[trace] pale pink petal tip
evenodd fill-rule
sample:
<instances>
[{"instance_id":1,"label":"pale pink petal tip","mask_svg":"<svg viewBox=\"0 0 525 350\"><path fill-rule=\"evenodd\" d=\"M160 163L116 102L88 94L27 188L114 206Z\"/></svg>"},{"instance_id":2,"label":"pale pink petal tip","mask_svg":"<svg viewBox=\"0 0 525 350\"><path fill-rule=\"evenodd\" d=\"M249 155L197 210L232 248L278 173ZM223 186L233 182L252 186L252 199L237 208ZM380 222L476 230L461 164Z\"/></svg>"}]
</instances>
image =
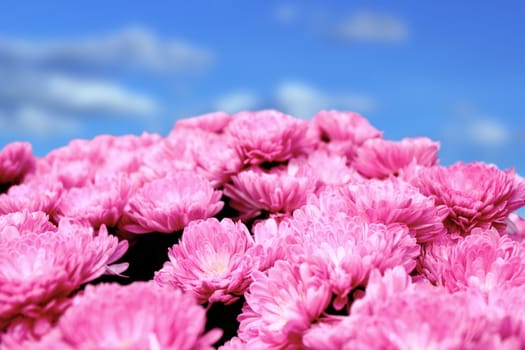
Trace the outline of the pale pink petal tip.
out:
<instances>
[{"instance_id":1,"label":"pale pink petal tip","mask_svg":"<svg viewBox=\"0 0 525 350\"><path fill-rule=\"evenodd\" d=\"M66 346L72 349L119 349L124 347L128 349L179 349L183 350L200 349L213 349L213 343L219 339L222 332L216 329L205 334L206 311L194 301L193 297L178 290L162 288L151 282L136 282L127 286L115 284L104 284L86 287L85 291L75 298L72 305L60 319L57 325L57 335L52 335L52 342L45 338L41 341L59 348Z\"/></svg>"},{"instance_id":2,"label":"pale pink petal tip","mask_svg":"<svg viewBox=\"0 0 525 350\"><path fill-rule=\"evenodd\" d=\"M91 228L61 220L58 230L45 232L27 232L0 242L0 310L0 332L6 330L15 331L23 338L38 338L48 331L38 325L49 325L56 321L69 302L69 296L83 284L95 279L105 273L108 266L122 256L127 248L127 242L118 242L117 238L109 235L103 225L96 235Z\"/></svg>"},{"instance_id":3,"label":"pale pink petal tip","mask_svg":"<svg viewBox=\"0 0 525 350\"><path fill-rule=\"evenodd\" d=\"M189 222L210 217L218 213L222 208L224 204L221 200L221 191L214 190L210 182L200 176L190 172L178 172L167 177L154 180L145 184L132 195L124 210L119 227L124 231L134 233L144 233L153 232L172 233L183 229Z\"/></svg>"},{"instance_id":4,"label":"pale pink petal tip","mask_svg":"<svg viewBox=\"0 0 525 350\"><path fill-rule=\"evenodd\" d=\"M440 147L439 142L435 142L425 137L407 138L397 142L376 138L367 140L362 146L358 148L356 156L352 164L355 169L365 177L383 179L391 175L397 176L401 173L414 164L427 167L437 164L438 160L437 154Z\"/></svg>"},{"instance_id":5,"label":"pale pink petal tip","mask_svg":"<svg viewBox=\"0 0 525 350\"><path fill-rule=\"evenodd\" d=\"M299 175L293 167L279 168L275 168L268 172L255 167L244 171L232 177L231 184L224 185L224 194L231 199L229 203L231 207L238 211L241 219L251 219L263 213L267 213L277 215L290 215L293 211L306 203L306 199L309 194L314 192L316 187L316 182L313 178Z\"/></svg>"},{"instance_id":6,"label":"pale pink petal tip","mask_svg":"<svg viewBox=\"0 0 525 350\"><path fill-rule=\"evenodd\" d=\"M162 285L168 285L185 290L195 295L200 304L220 302L227 304L233 303L241 297L251 282L251 273L256 269L257 257L249 254L254 242L247 229L241 222L234 222L229 219L224 219L219 222L215 217L206 220L191 222L185 229L181 241L170 249L168 254L169 260L160 271L156 273L155 280Z\"/></svg>"},{"instance_id":7,"label":"pale pink petal tip","mask_svg":"<svg viewBox=\"0 0 525 350\"><path fill-rule=\"evenodd\" d=\"M306 153L312 146L312 141L307 136L308 123L304 120L297 119L274 110L265 110L254 112L241 112L235 115L233 119L229 124L226 130L227 134L233 138L237 149L245 164L257 165L262 163L283 162L295 156Z\"/></svg>"},{"instance_id":8,"label":"pale pink petal tip","mask_svg":"<svg viewBox=\"0 0 525 350\"><path fill-rule=\"evenodd\" d=\"M434 199L436 204L447 207L448 215L443 222L449 231L464 235L468 234L475 228L494 228L501 232L505 231L508 215L525 204L525 186L518 179L512 170L502 171L495 166L477 162L469 163L460 162L447 167L437 166L421 170L417 179L413 182L423 194Z\"/></svg>"},{"instance_id":9,"label":"pale pink petal tip","mask_svg":"<svg viewBox=\"0 0 525 350\"><path fill-rule=\"evenodd\" d=\"M258 272L253 273L254 281L245 295L246 301L242 314L237 318L240 322L238 335L240 339L248 344L248 348L297 348L301 348L303 334L319 318L330 302L331 295L328 284L321 278L314 276L313 272L307 264L293 264L283 261L279 261L265 274Z\"/></svg>"},{"instance_id":10,"label":"pale pink petal tip","mask_svg":"<svg viewBox=\"0 0 525 350\"><path fill-rule=\"evenodd\" d=\"M31 144L24 142L14 142L7 145L2 149L0 151L0 185L6 185L18 183L23 179L25 175L34 170L35 164L35 159L32 153L32 148Z\"/></svg>"}]
</instances>

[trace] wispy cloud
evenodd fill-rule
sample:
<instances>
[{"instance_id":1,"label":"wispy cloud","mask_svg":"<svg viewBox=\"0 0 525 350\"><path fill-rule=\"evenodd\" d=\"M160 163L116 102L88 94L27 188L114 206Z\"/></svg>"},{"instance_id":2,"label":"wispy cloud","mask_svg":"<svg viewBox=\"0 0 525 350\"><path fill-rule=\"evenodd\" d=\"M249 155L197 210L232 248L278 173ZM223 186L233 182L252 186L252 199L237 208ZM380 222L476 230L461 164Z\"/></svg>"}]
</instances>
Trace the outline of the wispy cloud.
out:
<instances>
[{"instance_id":1,"label":"wispy cloud","mask_svg":"<svg viewBox=\"0 0 525 350\"><path fill-rule=\"evenodd\" d=\"M383 42L401 42L408 39L410 32L407 23L402 19L392 14L371 12L372 11L360 11L352 14L342 21L335 27L334 32L335 37L341 40L348 41Z\"/></svg>"},{"instance_id":2,"label":"wispy cloud","mask_svg":"<svg viewBox=\"0 0 525 350\"><path fill-rule=\"evenodd\" d=\"M214 107L216 110L220 110L224 111L228 113L235 113L243 110L254 109L258 108L261 101L258 95L248 91L237 91L221 97L216 101Z\"/></svg>"},{"instance_id":3,"label":"wispy cloud","mask_svg":"<svg viewBox=\"0 0 525 350\"><path fill-rule=\"evenodd\" d=\"M456 116L453 123L451 122L446 126L445 133L445 137L452 141L457 141L484 148L499 148L510 144L517 140L516 130L514 130L499 118L493 116L489 116L476 110L471 104L463 102L455 105L453 109Z\"/></svg>"},{"instance_id":4,"label":"wispy cloud","mask_svg":"<svg viewBox=\"0 0 525 350\"><path fill-rule=\"evenodd\" d=\"M31 138L47 138L60 135L71 135L80 132L83 127L82 120L63 115L56 114L40 108L27 105L7 112L0 111L0 129L7 133L22 133Z\"/></svg>"},{"instance_id":5,"label":"wispy cloud","mask_svg":"<svg viewBox=\"0 0 525 350\"><path fill-rule=\"evenodd\" d=\"M322 109L339 109L356 111L363 113L368 112L376 107L376 102L371 97L350 92L328 92L322 91L306 83L289 81L291 82L283 82L277 89L276 100L279 107L284 111L292 115L304 118L310 118Z\"/></svg>"},{"instance_id":6,"label":"wispy cloud","mask_svg":"<svg viewBox=\"0 0 525 350\"><path fill-rule=\"evenodd\" d=\"M450 124L446 126L444 137L449 140L452 141L465 143L484 148L494 148L504 146L514 141L514 135L511 129L499 119L482 116L471 117L456 121L454 124Z\"/></svg>"},{"instance_id":7,"label":"wispy cloud","mask_svg":"<svg viewBox=\"0 0 525 350\"><path fill-rule=\"evenodd\" d=\"M504 123L496 119L477 119L470 122L468 128L468 136L472 142L482 145L498 146L508 143L512 138L512 133Z\"/></svg>"},{"instance_id":8,"label":"wispy cloud","mask_svg":"<svg viewBox=\"0 0 525 350\"><path fill-rule=\"evenodd\" d=\"M285 113L298 117L308 119L315 115L319 111L325 109L332 109L349 110L364 113L369 112L375 109L377 105L376 101L371 97L347 91L325 91L304 82L296 81L284 81L276 85L273 94L267 95L255 93L251 91L247 91L239 90L218 98L212 107L216 110L222 110L232 114L244 110L251 110L273 108L279 109Z\"/></svg>"},{"instance_id":9,"label":"wispy cloud","mask_svg":"<svg viewBox=\"0 0 525 350\"><path fill-rule=\"evenodd\" d=\"M274 16L277 21L283 23L290 23L298 19L300 11L299 5L288 3L281 3L275 8L274 12Z\"/></svg>"},{"instance_id":10,"label":"wispy cloud","mask_svg":"<svg viewBox=\"0 0 525 350\"><path fill-rule=\"evenodd\" d=\"M23 135L49 136L53 134L70 134L72 138L81 135L91 116L101 116L111 118L135 118L133 122L149 125L158 117L164 107L150 94L127 86L122 77L132 77L137 73L144 77L150 75L158 77L168 74L184 74L204 71L214 59L209 51L176 39L163 38L143 28L128 28L112 33L87 37L51 38L46 40L9 37L0 37L0 124L4 130Z\"/></svg>"},{"instance_id":11,"label":"wispy cloud","mask_svg":"<svg viewBox=\"0 0 525 350\"><path fill-rule=\"evenodd\" d=\"M143 28L129 28L117 32L99 36L76 38L72 39L34 40L4 37L0 39L0 62L4 66L35 66L65 69L123 68L135 68L153 71L176 72L200 69L211 63L213 56L209 51L194 46L179 40L165 40L156 36L151 32Z\"/></svg>"},{"instance_id":12,"label":"wispy cloud","mask_svg":"<svg viewBox=\"0 0 525 350\"><path fill-rule=\"evenodd\" d=\"M151 98L144 94L133 92L115 82L96 79L80 78L57 73L23 72L10 73L0 72L0 82L10 82L10 84L0 84L0 106L8 110L12 109L16 110L26 106L35 106L39 109L45 109L60 114L64 113L73 114L102 113L109 115L143 116L153 114L159 110L157 103Z\"/></svg>"}]
</instances>

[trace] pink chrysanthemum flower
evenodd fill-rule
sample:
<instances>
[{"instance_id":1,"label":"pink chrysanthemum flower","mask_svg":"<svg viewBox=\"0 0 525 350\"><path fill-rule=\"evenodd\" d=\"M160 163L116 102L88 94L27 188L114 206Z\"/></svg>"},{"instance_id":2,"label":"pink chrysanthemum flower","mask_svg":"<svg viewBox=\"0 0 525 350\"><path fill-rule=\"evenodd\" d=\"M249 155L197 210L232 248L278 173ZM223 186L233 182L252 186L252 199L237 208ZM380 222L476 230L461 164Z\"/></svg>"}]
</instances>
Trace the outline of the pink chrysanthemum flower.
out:
<instances>
[{"instance_id":1,"label":"pink chrysanthemum flower","mask_svg":"<svg viewBox=\"0 0 525 350\"><path fill-rule=\"evenodd\" d=\"M254 243L247 228L240 222L235 223L229 219L224 219L220 222L214 218L192 222L185 228L181 241L168 250L169 261L165 263L163 268L155 274L155 280L162 285L170 285L187 291L195 295L200 304L220 302L227 304L235 302L244 292L251 282L251 273L256 267L257 258L247 254Z\"/></svg>"},{"instance_id":2,"label":"pink chrysanthemum flower","mask_svg":"<svg viewBox=\"0 0 525 350\"><path fill-rule=\"evenodd\" d=\"M457 243L447 242L441 244L437 243L425 248L422 257L421 270L428 279L437 284L445 286L452 292L472 288L485 292L489 292L493 289L505 286L518 286L525 283L525 247L523 243L513 241L507 236L501 236L493 230L486 231L479 229L475 229L472 234L462 239Z\"/></svg>"},{"instance_id":3,"label":"pink chrysanthemum flower","mask_svg":"<svg viewBox=\"0 0 525 350\"><path fill-rule=\"evenodd\" d=\"M183 129L199 129L210 132L217 133L222 133L234 117L222 111L220 111L193 117L179 120L175 123L174 130Z\"/></svg>"},{"instance_id":4,"label":"pink chrysanthemum flower","mask_svg":"<svg viewBox=\"0 0 525 350\"><path fill-rule=\"evenodd\" d=\"M51 218L55 217L61 198L63 191L63 187L60 182L34 181L10 187L7 193L0 195L0 214L3 214L15 212L23 210L36 211L42 211L48 214Z\"/></svg>"},{"instance_id":5,"label":"pink chrysanthemum flower","mask_svg":"<svg viewBox=\"0 0 525 350\"><path fill-rule=\"evenodd\" d=\"M94 166L91 161L87 159L69 160L55 159L51 161L49 158L42 158L37 160L35 173L28 176L28 182L38 182L45 178L47 182L60 182L65 189L84 186L92 181L97 171L97 167Z\"/></svg>"},{"instance_id":6,"label":"pink chrysanthemum flower","mask_svg":"<svg viewBox=\"0 0 525 350\"><path fill-rule=\"evenodd\" d=\"M0 185L6 185L18 183L23 179L25 175L34 169L35 164L35 160L32 152L32 148L31 144L23 142L14 142L7 145L2 149L0 151Z\"/></svg>"},{"instance_id":7,"label":"pink chrysanthemum flower","mask_svg":"<svg viewBox=\"0 0 525 350\"><path fill-rule=\"evenodd\" d=\"M137 282L127 286L115 284L104 284L86 287L85 291L74 298L71 306L59 320L55 333L41 340L50 349L109 349L152 350L159 349L174 350L213 349L213 343L221 337L221 331L216 329L205 334L205 311L191 296L176 290L162 288L150 282Z\"/></svg>"},{"instance_id":8,"label":"pink chrysanthemum flower","mask_svg":"<svg viewBox=\"0 0 525 350\"><path fill-rule=\"evenodd\" d=\"M331 153L347 156L350 161L354 158L357 147L361 146L367 139L382 138L382 132L373 127L366 119L357 113L350 112L326 111L322 111L314 116L312 123L316 130L323 149L327 149Z\"/></svg>"},{"instance_id":9,"label":"pink chrysanthemum flower","mask_svg":"<svg viewBox=\"0 0 525 350\"><path fill-rule=\"evenodd\" d=\"M258 259L258 271L265 271L274 265L277 260L285 260L290 257L302 253L298 243L297 236L290 226L289 222L285 221L279 222L272 218L268 219L259 221L254 224L252 228L255 244L250 250L250 254L254 256Z\"/></svg>"},{"instance_id":10,"label":"pink chrysanthemum flower","mask_svg":"<svg viewBox=\"0 0 525 350\"><path fill-rule=\"evenodd\" d=\"M516 213L511 213L507 219L506 223L507 227L505 233L507 233L512 239L520 241L525 241L525 220Z\"/></svg>"},{"instance_id":11,"label":"pink chrysanthemum flower","mask_svg":"<svg viewBox=\"0 0 525 350\"><path fill-rule=\"evenodd\" d=\"M182 170L194 170L210 181L214 187L218 188L224 183L228 181L231 175L238 172L243 166L242 161L229 135L217 134L197 128L175 128L172 132L166 139L166 150L153 160L149 166L153 171L167 173L174 172L169 169Z\"/></svg>"},{"instance_id":12,"label":"pink chrysanthemum flower","mask_svg":"<svg viewBox=\"0 0 525 350\"><path fill-rule=\"evenodd\" d=\"M398 142L386 140L378 138L367 140L357 151L357 155L352 164L354 168L364 176L371 178L377 178L382 179L392 175L396 176L406 168L415 164L427 167L437 164L438 160L437 155L440 146L439 142L435 142L425 137L418 138L405 138Z\"/></svg>"},{"instance_id":13,"label":"pink chrysanthemum flower","mask_svg":"<svg viewBox=\"0 0 525 350\"><path fill-rule=\"evenodd\" d=\"M232 175L234 175L240 171L243 165L242 160L232 144L227 137L220 137L203 144L194 150L194 157L196 165L196 171L211 182L211 183L215 188L219 188L229 181Z\"/></svg>"},{"instance_id":14,"label":"pink chrysanthemum flower","mask_svg":"<svg viewBox=\"0 0 525 350\"><path fill-rule=\"evenodd\" d=\"M266 274L256 271L253 274L254 281L245 295L246 301L242 314L237 318L240 322L238 337L246 343L250 349L302 349L302 335L329 305L331 296L328 285L324 280L314 276L308 264L294 264L284 261L278 261Z\"/></svg>"},{"instance_id":15,"label":"pink chrysanthemum flower","mask_svg":"<svg viewBox=\"0 0 525 350\"><path fill-rule=\"evenodd\" d=\"M109 227L115 227L121 216L130 194L131 186L125 174L108 176L96 176L94 183L78 188L72 188L64 195L60 204L58 217L66 217L76 221L85 223L96 228L104 224Z\"/></svg>"},{"instance_id":16,"label":"pink chrysanthemum flower","mask_svg":"<svg viewBox=\"0 0 525 350\"><path fill-rule=\"evenodd\" d=\"M476 342L488 327L488 321L469 313L469 302L467 294L449 294L446 290L425 285L414 285L403 268L398 267L385 272L384 278L377 270L372 271L365 296L354 303L349 317L345 317L337 324L330 327L318 327L305 335L306 349L433 349L453 349L476 348Z\"/></svg>"},{"instance_id":17,"label":"pink chrysanthemum flower","mask_svg":"<svg viewBox=\"0 0 525 350\"><path fill-rule=\"evenodd\" d=\"M214 190L209 182L200 176L189 172L179 172L167 177L154 180L145 184L131 196L125 208L121 222L119 226L123 231L134 233L141 233L156 232L171 233L182 229L191 221L210 217L218 213L222 208L224 203L220 201L222 192Z\"/></svg>"},{"instance_id":18,"label":"pink chrysanthemum flower","mask_svg":"<svg viewBox=\"0 0 525 350\"><path fill-rule=\"evenodd\" d=\"M218 348L218 350L248 350L251 348L248 345L239 338L238 337L234 337Z\"/></svg>"},{"instance_id":19,"label":"pink chrysanthemum flower","mask_svg":"<svg viewBox=\"0 0 525 350\"><path fill-rule=\"evenodd\" d=\"M427 243L438 238L446 233L442 222L449 212L445 206L436 206L433 199L425 196L418 191L418 189L403 181L396 178L390 178L383 180L373 180L349 185L342 190L348 200L349 214L358 216L370 222L382 223L387 225L395 223L406 225L419 243Z\"/></svg>"},{"instance_id":20,"label":"pink chrysanthemum flower","mask_svg":"<svg viewBox=\"0 0 525 350\"><path fill-rule=\"evenodd\" d=\"M525 183L519 180L512 170L502 171L494 166L476 162L467 164L460 162L448 167L438 166L422 170L419 174L419 178L415 183L422 193L435 199L436 205L446 205L449 209L449 214L444 223L450 231L466 235L475 227L488 229L493 227L501 231L506 226L505 221L511 212L525 205Z\"/></svg>"},{"instance_id":21,"label":"pink chrysanthemum flower","mask_svg":"<svg viewBox=\"0 0 525 350\"><path fill-rule=\"evenodd\" d=\"M338 186L350 183L364 181L363 177L357 173L354 169L348 166L346 157L334 154L332 155L322 150L316 150L306 156L291 159L288 165L289 168L293 169L297 168L297 174L315 179L317 183L317 188L316 193L328 186Z\"/></svg>"},{"instance_id":22,"label":"pink chrysanthemum flower","mask_svg":"<svg viewBox=\"0 0 525 350\"><path fill-rule=\"evenodd\" d=\"M135 135L125 135L117 137L112 137L109 148L104 149L104 157L99 166L96 174L116 174L123 173L128 174L129 179L132 183L137 181L134 179L140 176L140 170L148 156L158 145L162 143L164 139L160 135L144 133L139 136Z\"/></svg>"},{"instance_id":23,"label":"pink chrysanthemum flower","mask_svg":"<svg viewBox=\"0 0 525 350\"><path fill-rule=\"evenodd\" d=\"M92 140L76 139L72 141L66 146L53 150L43 158L38 159L35 173L30 180L45 178L49 181L60 181L66 189L83 186L92 181L99 169L104 163L106 155L105 151L111 147L112 139L109 135L101 135Z\"/></svg>"},{"instance_id":24,"label":"pink chrysanthemum flower","mask_svg":"<svg viewBox=\"0 0 525 350\"><path fill-rule=\"evenodd\" d=\"M28 233L35 233L51 231L56 231L56 227L50 222L47 214L43 212L32 212L25 210L24 210L3 215L0 215L0 244L8 239L15 238Z\"/></svg>"},{"instance_id":25,"label":"pink chrysanthemum flower","mask_svg":"<svg viewBox=\"0 0 525 350\"><path fill-rule=\"evenodd\" d=\"M144 132L140 135L135 135L131 134L115 137L117 136L113 136L112 149L120 151L133 152L140 152L153 146L162 140L162 136L158 134Z\"/></svg>"},{"instance_id":26,"label":"pink chrysanthemum flower","mask_svg":"<svg viewBox=\"0 0 525 350\"><path fill-rule=\"evenodd\" d=\"M274 168L269 172L265 172L261 169L253 168L243 171L231 178L232 184L226 184L224 187L224 194L231 199L230 206L239 212L241 219L249 219L257 216L263 212L267 212L271 214L284 214L288 215L294 210L300 207L306 203L307 194L314 192L316 183L314 179L304 176L299 176L294 172L299 169L289 168Z\"/></svg>"},{"instance_id":27,"label":"pink chrysanthemum flower","mask_svg":"<svg viewBox=\"0 0 525 350\"><path fill-rule=\"evenodd\" d=\"M399 265L411 271L415 268L420 249L416 242L415 238L410 235L406 226L394 224L388 226L378 223L367 223L356 217L340 212L330 216L312 205L306 205L294 213L291 225L299 237L302 254L292 257L292 260L305 261L312 266L312 270L321 278L328 282L335 297L333 304L335 309L339 310L348 305L351 293L355 288L366 285L370 271L377 268L382 271Z\"/></svg>"},{"instance_id":28,"label":"pink chrysanthemum flower","mask_svg":"<svg viewBox=\"0 0 525 350\"><path fill-rule=\"evenodd\" d=\"M156 179L163 178L169 175L183 171L194 171L196 166L191 144L189 140L200 142L202 132L199 130L189 130L184 132L180 131L159 142L151 147L144 153L140 170L142 176L146 182Z\"/></svg>"},{"instance_id":29,"label":"pink chrysanthemum flower","mask_svg":"<svg viewBox=\"0 0 525 350\"><path fill-rule=\"evenodd\" d=\"M255 165L268 162L283 162L295 156L305 153L310 147L311 142L306 136L308 125L306 121L297 119L274 110L265 110L256 112L241 112L236 114L226 129L228 134L235 140L235 145L245 164Z\"/></svg>"},{"instance_id":30,"label":"pink chrysanthemum flower","mask_svg":"<svg viewBox=\"0 0 525 350\"><path fill-rule=\"evenodd\" d=\"M18 331L25 338L37 337L43 334L62 312L67 305L69 295L83 284L98 277L107 272L121 273L127 265L119 265L112 268L107 266L120 258L127 250L127 241L118 242L117 238L108 235L106 228L102 226L96 235L89 228L62 222L57 231L26 233L0 243L0 331L4 331L9 327L24 328L26 333Z\"/></svg>"},{"instance_id":31,"label":"pink chrysanthemum flower","mask_svg":"<svg viewBox=\"0 0 525 350\"><path fill-rule=\"evenodd\" d=\"M483 295L480 309L480 313L489 318L493 324L493 328L491 332L481 339L484 344L478 348L487 349L523 349L525 345L525 284L518 286L506 287L504 286L491 291L488 295ZM474 298L480 298L474 294Z\"/></svg>"}]
</instances>

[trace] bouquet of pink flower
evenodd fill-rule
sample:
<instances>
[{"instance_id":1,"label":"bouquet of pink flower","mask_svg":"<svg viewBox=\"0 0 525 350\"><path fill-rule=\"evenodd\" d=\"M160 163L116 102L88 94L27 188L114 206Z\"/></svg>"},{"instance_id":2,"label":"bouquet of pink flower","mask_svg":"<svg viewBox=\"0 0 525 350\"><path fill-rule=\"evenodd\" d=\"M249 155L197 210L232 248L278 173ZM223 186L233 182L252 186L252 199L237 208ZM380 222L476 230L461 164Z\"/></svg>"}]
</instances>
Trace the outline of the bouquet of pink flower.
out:
<instances>
[{"instance_id":1,"label":"bouquet of pink flower","mask_svg":"<svg viewBox=\"0 0 525 350\"><path fill-rule=\"evenodd\" d=\"M178 121L167 137L150 134L118 137L103 135L90 140L76 140L42 158L33 156L30 143L11 143L0 150L0 349L140 349L385 349L524 349L525 341L525 221L513 212L525 205L525 180L512 171L479 162L438 165L439 143L423 137L391 141L355 112L320 111L310 122L270 110L229 115L220 112Z\"/></svg>"}]
</instances>

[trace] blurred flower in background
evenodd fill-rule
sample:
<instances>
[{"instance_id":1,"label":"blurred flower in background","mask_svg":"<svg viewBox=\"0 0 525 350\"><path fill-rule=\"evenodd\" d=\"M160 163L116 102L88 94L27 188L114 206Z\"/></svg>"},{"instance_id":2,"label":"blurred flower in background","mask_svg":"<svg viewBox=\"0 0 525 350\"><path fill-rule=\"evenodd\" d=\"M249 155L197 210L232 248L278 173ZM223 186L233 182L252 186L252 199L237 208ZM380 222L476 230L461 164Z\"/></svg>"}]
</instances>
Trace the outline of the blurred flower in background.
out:
<instances>
[{"instance_id":1,"label":"blurred flower in background","mask_svg":"<svg viewBox=\"0 0 525 350\"><path fill-rule=\"evenodd\" d=\"M430 4L394 4L382 1L372 3L364 1L319 3L311 1L272 1L257 3L234 1L211 3L202 0L184 3L131 3L118 0L110 3L95 0L88 3L53 2L24 5L10 1L0 4L0 148L11 141L30 141L37 156L41 156L75 138L91 138L98 134L123 134L147 131L167 135L177 119L217 110L233 113L248 109L274 108L301 118L310 118L321 109L351 110L362 114L389 139L398 140L402 137L426 136L441 141L440 163L478 160L496 164L503 169L514 165L520 174L525 174L525 124L525 48L521 41L525 31L525 6L484 2L473 5L447 1Z\"/></svg>"}]
</instances>

